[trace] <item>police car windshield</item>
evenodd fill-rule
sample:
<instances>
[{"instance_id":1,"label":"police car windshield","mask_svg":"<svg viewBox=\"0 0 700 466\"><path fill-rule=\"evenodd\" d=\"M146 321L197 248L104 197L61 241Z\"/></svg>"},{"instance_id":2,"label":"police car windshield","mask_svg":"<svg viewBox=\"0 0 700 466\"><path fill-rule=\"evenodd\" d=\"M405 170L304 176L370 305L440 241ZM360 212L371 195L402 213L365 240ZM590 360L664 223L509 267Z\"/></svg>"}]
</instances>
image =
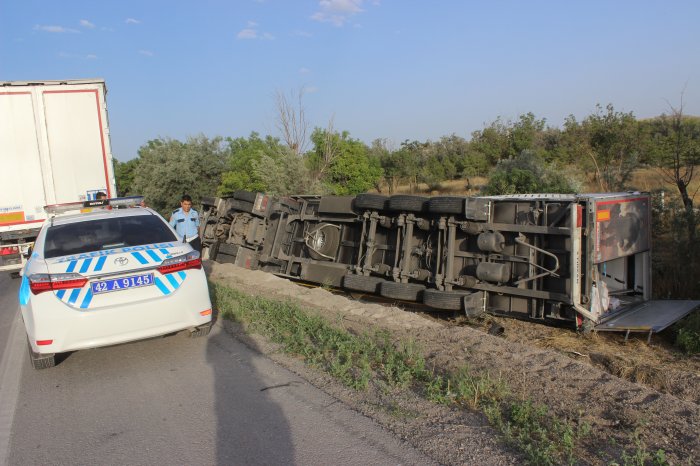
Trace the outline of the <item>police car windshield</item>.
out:
<instances>
[{"instance_id":1,"label":"police car windshield","mask_svg":"<svg viewBox=\"0 0 700 466\"><path fill-rule=\"evenodd\" d=\"M177 241L177 237L173 233L157 216L145 215L122 217L103 219L52 226L47 231L44 248L44 258L48 259L68 255L78 254L115 248L166 242Z\"/></svg>"}]
</instances>

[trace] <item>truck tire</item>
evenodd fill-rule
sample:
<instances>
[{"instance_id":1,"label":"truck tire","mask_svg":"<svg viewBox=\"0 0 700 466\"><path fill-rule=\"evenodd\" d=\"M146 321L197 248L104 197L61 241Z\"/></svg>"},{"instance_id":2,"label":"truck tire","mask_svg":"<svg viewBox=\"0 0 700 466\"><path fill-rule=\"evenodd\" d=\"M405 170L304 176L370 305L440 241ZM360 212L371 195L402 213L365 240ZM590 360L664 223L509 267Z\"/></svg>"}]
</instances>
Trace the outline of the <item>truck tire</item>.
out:
<instances>
[{"instance_id":1,"label":"truck tire","mask_svg":"<svg viewBox=\"0 0 700 466\"><path fill-rule=\"evenodd\" d=\"M252 203L254 203L257 195L257 193L243 190L238 190L233 193L232 197L235 199Z\"/></svg>"},{"instance_id":2,"label":"truck tire","mask_svg":"<svg viewBox=\"0 0 700 466\"><path fill-rule=\"evenodd\" d=\"M457 292L434 290L436 289L429 289L424 291L423 296L423 303L432 308L458 311L462 309L463 298L466 294Z\"/></svg>"},{"instance_id":3,"label":"truck tire","mask_svg":"<svg viewBox=\"0 0 700 466\"><path fill-rule=\"evenodd\" d=\"M428 200L427 207L428 212L439 214L462 214L464 211L465 201L465 197L433 197Z\"/></svg>"},{"instance_id":4,"label":"truck tire","mask_svg":"<svg viewBox=\"0 0 700 466\"><path fill-rule=\"evenodd\" d=\"M349 274L343 278L343 288L354 291L360 291L377 294L381 282L382 283L386 281L380 277Z\"/></svg>"},{"instance_id":5,"label":"truck tire","mask_svg":"<svg viewBox=\"0 0 700 466\"><path fill-rule=\"evenodd\" d=\"M205 206L212 207L216 207L217 203L215 197L202 197L201 200L202 205Z\"/></svg>"},{"instance_id":6,"label":"truck tire","mask_svg":"<svg viewBox=\"0 0 700 466\"><path fill-rule=\"evenodd\" d=\"M45 369L55 367L56 361L55 354L41 355L34 352L28 339L27 341L28 351L31 363L33 368L37 370Z\"/></svg>"},{"instance_id":7,"label":"truck tire","mask_svg":"<svg viewBox=\"0 0 700 466\"><path fill-rule=\"evenodd\" d=\"M387 204L388 198L385 196L377 194L360 194L355 197L354 202L354 208L359 211L368 210L384 210Z\"/></svg>"},{"instance_id":8,"label":"truck tire","mask_svg":"<svg viewBox=\"0 0 700 466\"><path fill-rule=\"evenodd\" d=\"M425 205L427 199L421 196L405 195L395 195L390 197L388 203L388 209L392 211L401 212L423 212Z\"/></svg>"},{"instance_id":9,"label":"truck tire","mask_svg":"<svg viewBox=\"0 0 700 466\"><path fill-rule=\"evenodd\" d=\"M242 212L251 213L253 209L253 204L250 202L239 200L233 200L227 201L227 206L230 210L226 214L231 215L237 212Z\"/></svg>"},{"instance_id":10,"label":"truck tire","mask_svg":"<svg viewBox=\"0 0 700 466\"><path fill-rule=\"evenodd\" d=\"M402 283L386 281L380 284L380 295L383 297L408 301L419 301L422 293L425 289L424 285L409 283Z\"/></svg>"}]
</instances>

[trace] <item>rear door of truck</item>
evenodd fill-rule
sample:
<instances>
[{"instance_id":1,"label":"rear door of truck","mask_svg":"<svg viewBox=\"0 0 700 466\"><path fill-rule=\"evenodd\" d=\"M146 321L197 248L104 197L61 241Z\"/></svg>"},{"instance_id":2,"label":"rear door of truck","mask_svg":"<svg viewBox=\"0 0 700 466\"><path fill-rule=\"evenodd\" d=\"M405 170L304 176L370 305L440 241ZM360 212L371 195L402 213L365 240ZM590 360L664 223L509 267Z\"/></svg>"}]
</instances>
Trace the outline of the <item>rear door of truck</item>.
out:
<instances>
[{"instance_id":1,"label":"rear door of truck","mask_svg":"<svg viewBox=\"0 0 700 466\"><path fill-rule=\"evenodd\" d=\"M42 173L42 162L40 154L40 142L37 135L41 133L40 127L43 121L37 115L32 87L0 87L0 233L40 226L45 217L43 209L46 196Z\"/></svg>"},{"instance_id":2,"label":"rear door of truck","mask_svg":"<svg viewBox=\"0 0 700 466\"><path fill-rule=\"evenodd\" d=\"M109 197L116 196L105 101L105 86L102 80L75 81L32 83L12 82L0 83L0 166L2 170L0 185L0 230L25 228L38 225L45 218L44 205L92 199L97 192L104 191Z\"/></svg>"}]
</instances>

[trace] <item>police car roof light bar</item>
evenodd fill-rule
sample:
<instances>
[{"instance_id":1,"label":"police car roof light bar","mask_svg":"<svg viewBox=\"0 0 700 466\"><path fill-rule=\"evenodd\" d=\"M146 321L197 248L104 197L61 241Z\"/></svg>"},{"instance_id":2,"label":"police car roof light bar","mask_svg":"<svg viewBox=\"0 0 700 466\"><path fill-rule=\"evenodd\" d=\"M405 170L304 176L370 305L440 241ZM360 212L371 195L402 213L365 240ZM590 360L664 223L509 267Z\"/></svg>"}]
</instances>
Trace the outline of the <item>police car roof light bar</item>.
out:
<instances>
[{"instance_id":1,"label":"police car roof light bar","mask_svg":"<svg viewBox=\"0 0 700 466\"><path fill-rule=\"evenodd\" d=\"M88 209L92 208L109 206L114 207L139 207L142 203L145 197L141 196L130 196L128 197L82 201L50 205L44 206L45 212L49 215L55 216L56 215L75 211L79 212L83 209Z\"/></svg>"}]
</instances>

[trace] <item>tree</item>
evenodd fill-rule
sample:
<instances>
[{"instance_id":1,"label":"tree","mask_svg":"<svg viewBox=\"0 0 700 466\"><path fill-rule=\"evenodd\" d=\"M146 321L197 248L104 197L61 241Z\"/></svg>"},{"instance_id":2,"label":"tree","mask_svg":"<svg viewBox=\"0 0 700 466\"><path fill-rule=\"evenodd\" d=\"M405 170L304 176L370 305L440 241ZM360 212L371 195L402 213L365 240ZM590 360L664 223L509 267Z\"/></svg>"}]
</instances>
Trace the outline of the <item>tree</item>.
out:
<instances>
[{"instance_id":1,"label":"tree","mask_svg":"<svg viewBox=\"0 0 700 466\"><path fill-rule=\"evenodd\" d=\"M659 117L644 123L649 133L649 149L652 160L657 167L662 178L677 187L685 212L689 240L691 244L695 241L697 223L693 203L697 190L691 194L688 189L695 175L696 166L700 164L700 117L688 117L683 114L684 106L682 95L681 102L678 108L669 105L671 110L670 115L663 114Z\"/></svg>"},{"instance_id":2,"label":"tree","mask_svg":"<svg viewBox=\"0 0 700 466\"><path fill-rule=\"evenodd\" d=\"M626 188L634 169L638 167L641 137L638 124L632 113L615 112L612 104L608 104L604 111L600 105L596 105L596 113L586 118L582 123L585 135L587 133L588 147L587 156L591 163L595 173L596 180L603 191L622 191Z\"/></svg>"},{"instance_id":3,"label":"tree","mask_svg":"<svg viewBox=\"0 0 700 466\"><path fill-rule=\"evenodd\" d=\"M368 149L366 145L358 140L350 138L348 132L339 133L317 128L313 132L311 138L314 145L314 150L308 154L308 161L318 178L329 193L337 195L348 195L361 193L370 190L382 176L382 170L378 161L372 162L368 155Z\"/></svg>"},{"instance_id":4,"label":"tree","mask_svg":"<svg viewBox=\"0 0 700 466\"><path fill-rule=\"evenodd\" d=\"M190 194L196 202L203 196L215 195L217 185L219 184L224 164L224 152L222 148L222 139L218 137L211 139L202 135L195 137L189 137L185 143L170 138L150 140L138 150L139 159L133 180L132 190L145 196L148 205L166 216L175 207L179 205L180 197L185 193Z\"/></svg>"},{"instance_id":5,"label":"tree","mask_svg":"<svg viewBox=\"0 0 700 466\"><path fill-rule=\"evenodd\" d=\"M117 190L117 195L123 197L123 196L136 195L141 194L137 192L134 192L132 188L135 175L138 170L139 162L138 157L125 162L119 162L117 159L113 159L113 165Z\"/></svg>"},{"instance_id":6,"label":"tree","mask_svg":"<svg viewBox=\"0 0 700 466\"><path fill-rule=\"evenodd\" d=\"M260 177L260 172L253 169L265 155L273 160L279 160L287 149L277 139L267 135L263 140L255 131L247 138L240 137L234 139L228 138L226 170L222 176L221 183L218 188L218 194L223 195L230 194L237 190L265 191L270 188L266 181Z\"/></svg>"},{"instance_id":7,"label":"tree","mask_svg":"<svg viewBox=\"0 0 700 466\"><path fill-rule=\"evenodd\" d=\"M303 102L304 88L302 87L295 92L290 93L289 98L282 92L278 90L275 95L275 101L277 113L276 126L282 135L282 139L286 144L295 154L299 156L306 152L308 145L308 140L307 136L308 126L305 109Z\"/></svg>"},{"instance_id":8,"label":"tree","mask_svg":"<svg viewBox=\"0 0 700 466\"><path fill-rule=\"evenodd\" d=\"M375 188L378 192L382 193L382 181L386 184L390 193L392 193L394 188L393 183L393 179L390 179L392 175L388 175L385 166L391 166L389 162L392 152L389 148L389 143L387 139L378 138L373 141L372 142L368 150L368 156L373 165L381 167L383 174L382 178L378 179L375 184Z\"/></svg>"},{"instance_id":9,"label":"tree","mask_svg":"<svg viewBox=\"0 0 700 466\"><path fill-rule=\"evenodd\" d=\"M317 192L320 188L316 182L312 178L302 158L300 157L290 149L286 148L279 153L272 155L265 153L257 160L251 160L251 164L254 177L262 182L266 187L264 191L276 195L305 194L312 194Z\"/></svg>"}]
</instances>

